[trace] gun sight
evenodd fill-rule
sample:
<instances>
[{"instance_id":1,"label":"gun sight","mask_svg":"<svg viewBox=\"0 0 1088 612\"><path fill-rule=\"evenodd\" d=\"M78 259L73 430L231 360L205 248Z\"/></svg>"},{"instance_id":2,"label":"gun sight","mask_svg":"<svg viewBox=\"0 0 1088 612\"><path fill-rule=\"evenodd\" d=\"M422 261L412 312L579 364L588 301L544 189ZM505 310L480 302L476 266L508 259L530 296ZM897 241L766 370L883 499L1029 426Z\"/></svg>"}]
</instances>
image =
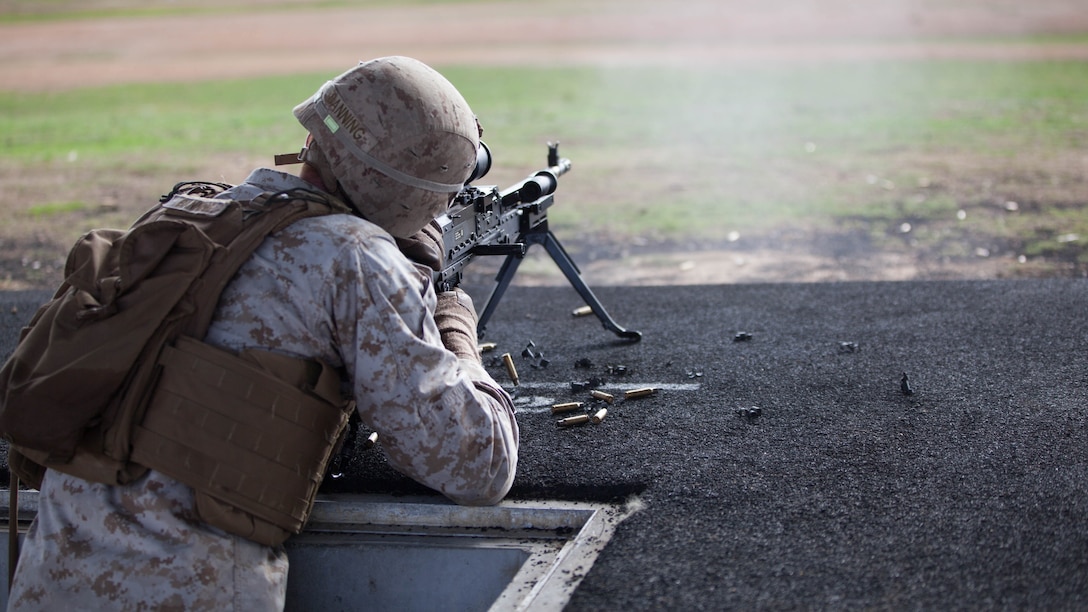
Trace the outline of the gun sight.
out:
<instances>
[{"instance_id":1,"label":"gun sight","mask_svg":"<svg viewBox=\"0 0 1088 612\"><path fill-rule=\"evenodd\" d=\"M478 145L476 164L473 171L463 184L467 185L485 176L490 170L492 163L492 157L489 147L481 140Z\"/></svg>"}]
</instances>

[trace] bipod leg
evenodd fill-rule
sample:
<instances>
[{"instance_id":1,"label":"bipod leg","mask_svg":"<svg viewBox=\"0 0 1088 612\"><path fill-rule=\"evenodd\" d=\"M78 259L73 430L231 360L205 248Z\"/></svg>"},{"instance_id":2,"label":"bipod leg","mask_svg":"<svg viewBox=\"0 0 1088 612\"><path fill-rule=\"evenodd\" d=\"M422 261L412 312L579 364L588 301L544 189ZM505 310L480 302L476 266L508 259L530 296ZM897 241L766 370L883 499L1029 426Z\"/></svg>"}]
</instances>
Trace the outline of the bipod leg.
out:
<instances>
[{"instance_id":1,"label":"bipod leg","mask_svg":"<svg viewBox=\"0 0 1088 612\"><path fill-rule=\"evenodd\" d=\"M573 287L583 299L602 323L605 328L613 332L622 339L634 342L641 340L641 333L633 330L627 330L617 324L611 317L582 278L579 270L560 243L551 231L527 234L528 241L542 244Z\"/></svg>"},{"instance_id":2,"label":"bipod leg","mask_svg":"<svg viewBox=\"0 0 1088 612\"><path fill-rule=\"evenodd\" d=\"M477 332L478 338L482 338L488 321L496 308L502 296L513 278L522 259L523 255L511 254L506 257L496 277L496 284L485 303L484 307L478 316Z\"/></svg>"}]
</instances>

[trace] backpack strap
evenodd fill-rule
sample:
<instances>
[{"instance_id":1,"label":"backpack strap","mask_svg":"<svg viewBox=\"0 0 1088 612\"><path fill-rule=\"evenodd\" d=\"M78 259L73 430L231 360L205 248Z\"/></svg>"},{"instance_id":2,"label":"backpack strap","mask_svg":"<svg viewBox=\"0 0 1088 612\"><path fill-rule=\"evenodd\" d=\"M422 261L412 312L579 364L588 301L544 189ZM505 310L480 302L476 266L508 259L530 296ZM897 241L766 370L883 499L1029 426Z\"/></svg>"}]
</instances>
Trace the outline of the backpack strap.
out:
<instances>
[{"instance_id":1,"label":"backpack strap","mask_svg":"<svg viewBox=\"0 0 1088 612\"><path fill-rule=\"evenodd\" d=\"M237 271L267 236L304 218L329 214L350 214L350 208L338 199L328 195L305 189L295 189L278 192L267 192L249 201L234 201L212 198L205 195L203 190L219 184L186 183L197 187L201 192L182 191L162 204L156 217L185 219L198 224L214 243L227 247L215 253L199 284L194 286L191 299L197 308L181 332L193 338L203 338L213 316L218 298Z\"/></svg>"},{"instance_id":2,"label":"backpack strap","mask_svg":"<svg viewBox=\"0 0 1088 612\"><path fill-rule=\"evenodd\" d=\"M183 334L191 338L203 338L214 315L220 294L239 269L267 236L303 218L348 211L347 206L337 200L308 190L294 190L286 192L267 193L251 201L238 202L183 193L175 196L161 206L153 217L181 219L199 226L206 235L221 246L214 251L206 270L179 305L185 314L175 324L160 329L161 338L150 344L152 348L132 372L133 380L129 387L139 392L129 393L116 406L116 412L103 420L115 424L103 430L102 443L107 455L126 459L132 447L133 424L140 422L160 370L159 357L164 347Z\"/></svg>"}]
</instances>

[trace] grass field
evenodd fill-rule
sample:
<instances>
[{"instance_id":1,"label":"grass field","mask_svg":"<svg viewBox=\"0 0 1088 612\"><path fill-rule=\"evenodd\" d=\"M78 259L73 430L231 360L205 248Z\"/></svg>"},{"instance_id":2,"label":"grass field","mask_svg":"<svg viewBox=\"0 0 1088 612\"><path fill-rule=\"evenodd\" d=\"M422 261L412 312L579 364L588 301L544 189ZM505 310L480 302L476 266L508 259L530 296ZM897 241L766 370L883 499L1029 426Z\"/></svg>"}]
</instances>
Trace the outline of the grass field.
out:
<instances>
[{"instance_id":1,"label":"grass field","mask_svg":"<svg viewBox=\"0 0 1088 612\"><path fill-rule=\"evenodd\" d=\"M546 141L559 140L575 170L564 178L552 223L567 243L600 256L641 248L712 248L742 240L765 246L814 239L823 250L896 251L921 253L932 261L1001 258L1009 264L998 275L1085 275L1088 260L1088 63L1073 60L1010 62L941 59L711 67L548 67L442 66L443 72L461 89L485 125L485 137L496 157L496 169L484 182L510 183L543 164ZM304 133L288 112L332 72L228 81L121 85L48 93L0 92L1 171L8 187L3 199L8 220L0 231L0 251L13 252L0 274L0 285L53 284L67 243L92 226L124 223L177 180L196 178L237 182L252 165L265 164L272 154L297 149ZM1017 39L1009 44L1048 44L1048 39ZM93 11L119 10L102 1Z\"/></svg>"}]
</instances>

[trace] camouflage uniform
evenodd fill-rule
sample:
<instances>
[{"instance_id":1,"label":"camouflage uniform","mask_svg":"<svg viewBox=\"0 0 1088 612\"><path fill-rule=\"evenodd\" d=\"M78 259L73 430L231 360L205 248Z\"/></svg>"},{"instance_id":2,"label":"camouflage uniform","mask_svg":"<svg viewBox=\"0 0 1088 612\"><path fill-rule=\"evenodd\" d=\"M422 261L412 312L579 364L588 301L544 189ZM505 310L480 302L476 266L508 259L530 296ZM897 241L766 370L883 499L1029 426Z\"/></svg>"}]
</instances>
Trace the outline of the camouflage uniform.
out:
<instances>
[{"instance_id":1,"label":"camouflage uniform","mask_svg":"<svg viewBox=\"0 0 1088 612\"><path fill-rule=\"evenodd\" d=\"M262 347L297 356L315 357L342 369L353 391L363 423L378 432L390 464L408 476L463 504L497 504L510 488L516 465L518 430L509 397L476 360L458 358L443 347L433 319L436 297L428 276L400 254L392 237L377 226L353 215L333 215L302 220L266 240L223 293L206 341L230 349ZM10 599L12 609L175 609L262 610L283 608L288 561L282 548L270 548L222 532L192 519L192 490L155 471L125 487L108 487L50 470L42 486L38 517L28 533ZM297 177L261 168L226 195L243 199L265 191L305 186Z\"/></svg>"}]
</instances>

